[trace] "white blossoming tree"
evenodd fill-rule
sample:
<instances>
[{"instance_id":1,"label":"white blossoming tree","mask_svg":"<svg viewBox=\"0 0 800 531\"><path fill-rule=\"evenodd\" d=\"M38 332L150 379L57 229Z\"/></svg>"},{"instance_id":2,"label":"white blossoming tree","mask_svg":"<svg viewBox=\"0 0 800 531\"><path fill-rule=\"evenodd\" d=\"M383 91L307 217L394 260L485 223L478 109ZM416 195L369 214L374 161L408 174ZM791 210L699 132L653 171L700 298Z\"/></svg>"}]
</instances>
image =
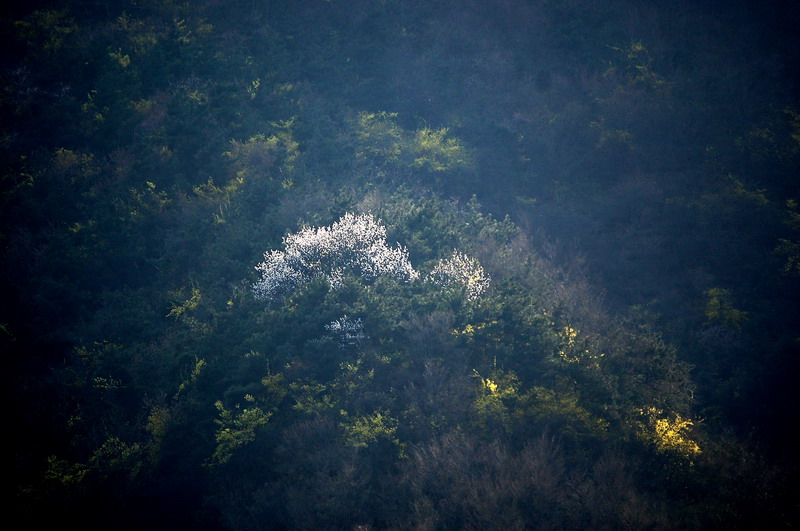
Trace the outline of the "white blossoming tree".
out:
<instances>
[{"instance_id":1,"label":"white blossoming tree","mask_svg":"<svg viewBox=\"0 0 800 531\"><path fill-rule=\"evenodd\" d=\"M360 318L352 320L345 315L340 318L326 325L324 328L332 334L324 337L326 339L338 339L340 346L350 346L358 344L362 340L367 338L363 331L363 324Z\"/></svg>"},{"instance_id":2,"label":"white blossoming tree","mask_svg":"<svg viewBox=\"0 0 800 531\"><path fill-rule=\"evenodd\" d=\"M284 250L273 250L265 252L264 261L256 266L262 277L253 285L254 295L261 300L278 298L315 279L325 279L334 290L340 286L346 273L353 273L370 282L380 276L388 276L404 282L411 282L420 276L410 263L407 249L399 245L391 248L386 241L386 228L369 214L359 215L348 213L331 225L326 227L307 228L283 238ZM441 287L463 286L468 300L477 300L488 288L490 280L478 260L455 250L450 257L439 261L426 278L432 283Z\"/></svg>"},{"instance_id":3,"label":"white blossoming tree","mask_svg":"<svg viewBox=\"0 0 800 531\"><path fill-rule=\"evenodd\" d=\"M321 278L329 282L334 289L340 286L346 272L350 271L367 280L373 280L380 276L389 276L402 281L411 281L419 276L408 260L408 250L401 246L389 247L386 241L386 229L369 214L356 215L349 213L328 227L307 228L283 238L284 251L274 250L266 252L264 261L257 265L256 269L261 272L261 277L252 287L258 299L272 299L288 293L311 280Z\"/></svg>"},{"instance_id":4,"label":"white blossoming tree","mask_svg":"<svg viewBox=\"0 0 800 531\"><path fill-rule=\"evenodd\" d=\"M439 261L429 275L429 280L436 284L444 287L453 286L463 286L468 300L476 300L485 292L489 285L490 279L478 260L455 250L449 258Z\"/></svg>"}]
</instances>

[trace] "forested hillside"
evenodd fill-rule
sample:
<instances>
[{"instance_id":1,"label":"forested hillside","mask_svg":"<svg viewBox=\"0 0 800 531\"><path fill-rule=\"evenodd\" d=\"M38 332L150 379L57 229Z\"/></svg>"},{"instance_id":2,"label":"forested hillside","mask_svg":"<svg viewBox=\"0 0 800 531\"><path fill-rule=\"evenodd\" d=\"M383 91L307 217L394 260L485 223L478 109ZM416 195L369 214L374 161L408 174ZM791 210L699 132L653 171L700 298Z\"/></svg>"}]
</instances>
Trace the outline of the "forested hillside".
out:
<instances>
[{"instance_id":1,"label":"forested hillside","mask_svg":"<svg viewBox=\"0 0 800 531\"><path fill-rule=\"evenodd\" d=\"M9 457L3 479L14 518L33 526L52 520L89 529L790 529L800 524L794 486L799 479L794 437L800 348L800 96L800 7L793 1L732 2L596 0L117 0L39 0L3 7L0 29L0 344Z\"/></svg>"}]
</instances>

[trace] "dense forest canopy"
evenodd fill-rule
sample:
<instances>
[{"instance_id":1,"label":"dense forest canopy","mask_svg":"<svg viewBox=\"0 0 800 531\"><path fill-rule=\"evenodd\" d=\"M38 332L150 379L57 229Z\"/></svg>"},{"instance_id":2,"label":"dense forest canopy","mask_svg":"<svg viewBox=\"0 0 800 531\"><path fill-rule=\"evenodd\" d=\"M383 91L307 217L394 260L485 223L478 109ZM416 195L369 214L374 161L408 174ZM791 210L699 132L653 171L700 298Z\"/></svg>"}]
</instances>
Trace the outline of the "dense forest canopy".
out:
<instances>
[{"instance_id":1,"label":"dense forest canopy","mask_svg":"<svg viewBox=\"0 0 800 531\"><path fill-rule=\"evenodd\" d=\"M800 5L791 1L735 2L594 0L201 0L37 1L4 6L0 23L0 346L11 458L4 477L14 515L33 525L52 517L92 529L784 529L800 524L790 486L799 480L793 436L800 351L800 85Z\"/></svg>"}]
</instances>

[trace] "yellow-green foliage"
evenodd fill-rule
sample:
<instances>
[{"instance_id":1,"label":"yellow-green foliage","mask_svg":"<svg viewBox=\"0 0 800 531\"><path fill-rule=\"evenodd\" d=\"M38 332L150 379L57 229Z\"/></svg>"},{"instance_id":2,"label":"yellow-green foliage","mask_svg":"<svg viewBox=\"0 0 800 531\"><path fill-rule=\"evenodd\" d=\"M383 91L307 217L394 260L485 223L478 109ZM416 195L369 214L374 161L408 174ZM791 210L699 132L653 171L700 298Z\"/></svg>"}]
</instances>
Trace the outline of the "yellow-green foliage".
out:
<instances>
[{"instance_id":1,"label":"yellow-green foliage","mask_svg":"<svg viewBox=\"0 0 800 531\"><path fill-rule=\"evenodd\" d=\"M217 446L212 456L212 464L222 464L228 461L239 448L250 443L255 440L257 428L267 423L272 414L263 412L259 407L252 407L239 410L238 405L235 411L226 409L222 403L218 401L214 404L219 412L220 418L215 421L219 427L215 437Z\"/></svg>"},{"instance_id":2,"label":"yellow-green foliage","mask_svg":"<svg viewBox=\"0 0 800 531\"><path fill-rule=\"evenodd\" d=\"M151 181L146 181L145 186L140 189L134 188L129 189L132 199L129 214L131 220L140 220L164 211L171 201L166 192L162 190L157 190L156 184Z\"/></svg>"},{"instance_id":3,"label":"yellow-green foliage","mask_svg":"<svg viewBox=\"0 0 800 531\"><path fill-rule=\"evenodd\" d=\"M638 433L642 439L654 445L658 452L676 454L689 459L701 452L699 445L686 434L695 423L690 419L684 418L680 414L665 415L663 411L652 406L643 408L639 412L643 419Z\"/></svg>"},{"instance_id":4,"label":"yellow-green foliage","mask_svg":"<svg viewBox=\"0 0 800 531\"><path fill-rule=\"evenodd\" d=\"M711 323L720 323L735 329L740 329L747 317L747 313L734 308L732 302L732 297L730 291L719 288L712 288L705 292L707 298L705 312L707 320Z\"/></svg>"},{"instance_id":5,"label":"yellow-green foliage","mask_svg":"<svg viewBox=\"0 0 800 531\"><path fill-rule=\"evenodd\" d=\"M413 132L401 128L395 121L397 114L384 112L374 113L361 112L358 117L356 138L357 144L357 158L370 159L380 164L403 164L410 168L423 169L434 172L442 172L471 166L471 156L458 138L448 137L449 128L434 129L425 127Z\"/></svg>"},{"instance_id":6,"label":"yellow-green foliage","mask_svg":"<svg viewBox=\"0 0 800 531\"><path fill-rule=\"evenodd\" d=\"M130 65L131 59L129 55L122 52L121 49L118 49L113 51L109 52L109 57L115 60L122 68L126 68Z\"/></svg>"},{"instance_id":7,"label":"yellow-green foliage","mask_svg":"<svg viewBox=\"0 0 800 531\"><path fill-rule=\"evenodd\" d=\"M446 171L469 166L470 162L467 151L458 139L445 137L448 132L447 128L436 129L422 128L415 133L410 146L413 158L413 166L427 169L431 171Z\"/></svg>"},{"instance_id":8,"label":"yellow-green foliage","mask_svg":"<svg viewBox=\"0 0 800 531\"><path fill-rule=\"evenodd\" d=\"M176 393L176 398L192 384L197 381L206 363L204 359L198 359L189 377L180 384L177 392Z\"/></svg>"},{"instance_id":9,"label":"yellow-green foliage","mask_svg":"<svg viewBox=\"0 0 800 531\"><path fill-rule=\"evenodd\" d=\"M560 331L560 347L557 352L560 360L569 364L580 364L595 368L599 367L600 360L604 357L604 353L593 353L589 343L588 339L579 335L579 331L568 325Z\"/></svg>"},{"instance_id":10,"label":"yellow-green foliage","mask_svg":"<svg viewBox=\"0 0 800 531\"><path fill-rule=\"evenodd\" d=\"M352 362L342 362L340 365L340 372L335 381L334 386L339 393L350 396L356 393L361 389L370 385L374 378L375 372L374 367L366 368L362 357Z\"/></svg>"},{"instance_id":11,"label":"yellow-green foliage","mask_svg":"<svg viewBox=\"0 0 800 531\"><path fill-rule=\"evenodd\" d=\"M742 180L733 174L727 175L728 185L730 188L732 195L754 206L759 206L763 207L769 205L769 199L767 198L765 189L751 189L747 188Z\"/></svg>"},{"instance_id":12,"label":"yellow-green foliage","mask_svg":"<svg viewBox=\"0 0 800 531\"><path fill-rule=\"evenodd\" d=\"M370 415L357 417L352 420L342 423L342 427L344 431L344 436L347 443L356 447L367 447L369 444L374 443L383 438L388 439L397 444L400 442L394 437L397 429L397 420L378 411Z\"/></svg>"},{"instance_id":13,"label":"yellow-green foliage","mask_svg":"<svg viewBox=\"0 0 800 531\"><path fill-rule=\"evenodd\" d=\"M397 117L397 113L371 113L361 112L358 118L358 127L356 135L359 148L357 154L358 158L373 157L386 162L396 162L401 153L404 142L404 131L393 121Z\"/></svg>"},{"instance_id":14,"label":"yellow-green foliage","mask_svg":"<svg viewBox=\"0 0 800 531\"><path fill-rule=\"evenodd\" d=\"M517 397L519 384L517 376L512 372L498 371L493 372L491 377L484 378L475 370L474 375L479 382L479 386L473 406L473 423L480 430L485 432L490 430L494 426L500 426L505 432L510 430L511 415L509 409L509 404Z\"/></svg>"},{"instance_id":15,"label":"yellow-green foliage","mask_svg":"<svg viewBox=\"0 0 800 531\"><path fill-rule=\"evenodd\" d=\"M141 446L137 443L130 444L126 443L116 436L111 436L94 452L89 462L90 466L99 472L104 475L109 475L117 471L125 471L129 478L134 479L140 472L142 467L141 456L143 451Z\"/></svg>"},{"instance_id":16,"label":"yellow-green foliage","mask_svg":"<svg viewBox=\"0 0 800 531\"><path fill-rule=\"evenodd\" d=\"M797 200L790 199L785 202L787 208L785 212L786 222L792 233L792 238L781 238L775 250L776 253L783 256L785 260L783 271L788 274L800 275L800 235L800 207ZM800 132L798 136L800 139Z\"/></svg>"},{"instance_id":17,"label":"yellow-green foliage","mask_svg":"<svg viewBox=\"0 0 800 531\"><path fill-rule=\"evenodd\" d=\"M163 438L166 433L168 426L171 421L172 417L170 410L168 408L161 406L157 406L152 409L150 414L148 417L147 428L155 440L159 440Z\"/></svg>"},{"instance_id":18,"label":"yellow-green foliage","mask_svg":"<svg viewBox=\"0 0 800 531\"><path fill-rule=\"evenodd\" d=\"M150 432L152 439L148 449L151 461L156 461L164 438L172 421L172 414L168 407L161 406L153 407L147 421L147 430Z\"/></svg>"},{"instance_id":19,"label":"yellow-green foliage","mask_svg":"<svg viewBox=\"0 0 800 531\"><path fill-rule=\"evenodd\" d=\"M157 44L160 37L159 33L165 33L165 29L156 29L156 26L144 20L136 19L125 13L123 13L116 21L119 29L126 37L126 42L132 49L134 54L141 56L148 52Z\"/></svg>"},{"instance_id":20,"label":"yellow-green foliage","mask_svg":"<svg viewBox=\"0 0 800 531\"><path fill-rule=\"evenodd\" d=\"M203 299L202 293L199 288L193 286L190 291L191 294L186 298L186 294L184 290L180 289L170 292L171 297L178 301L171 304L171 308L166 317L174 317L175 320L187 326L193 333L204 334L211 330L210 326L193 315L198 309Z\"/></svg>"},{"instance_id":21,"label":"yellow-green foliage","mask_svg":"<svg viewBox=\"0 0 800 531\"><path fill-rule=\"evenodd\" d=\"M272 404L275 405L279 404L287 394L288 392L284 384L285 377L280 373L273 374L270 374L261 379L261 383L264 388L264 392L266 396L267 401Z\"/></svg>"},{"instance_id":22,"label":"yellow-green foliage","mask_svg":"<svg viewBox=\"0 0 800 531\"><path fill-rule=\"evenodd\" d=\"M584 436L603 438L607 432L609 425L607 421L597 417L579 404L577 394L573 392L559 391L540 386L536 386L526 393L519 414L526 417L531 417L538 422L558 426L561 432L575 437Z\"/></svg>"},{"instance_id":23,"label":"yellow-green foliage","mask_svg":"<svg viewBox=\"0 0 800 531\"><path fill-rule=\"evenodd\" d=\"M453 335L463 337L467 339L470 342L474 340L476 333L481 333L485 329L498 325L498 320L492 320L474 324L468 323L461 329L454 329L452 332Z\"/></svg>"},{"instance_id":24,"label":"yellow-green foliage","mask_svg":"<svg viewBox=\"0 0 800 531\"><path fill-rule=\"evenodd\" d=\"M245 180L272 176L272 171L277 168L282 176L290 175L294 171L296 162L299 155L299 145L294 139L292 133L293 120L272 124L276 132L269 136L258 134L251 137L246 141L242 142L235 140L231 141L229 150L224 155L232 161L236 176Z\"/></svg>"},{"instance_id":25,"label":"yellow-green foliage","mask_svg":"<svg viewBox=\"0 0 800 531\"><path fill-rule=\"evenodd\" d=\"M335 403L325 385L311 380L294 382L289 385L289 391L295 403L292 407L296 410L312 416L318 415L333 408Z\"/></svg>"},{"instance_id":26,"label":"yellow-green foliage","mask_svg":"<svg viewBox=\"0 0 800 531\"><path fill-rule=\"evenodd\" d=\"M654 90L668 91L674 85L668 82L653 69L653 58L642 41L632 41L627 47L609 47L620 54L616 62L609 67L604 76L617 77L622 81L620 90L634 86L639 86Z\"/></svg>"},{"instance_id":27,"label":"yellow-green foliage","mask_svg":"<svg viewBox=\"0 0 800 531\"><path fill-rule=\"evenodd\" d=\"M68 15L66 10L36 10L24 20L14 22L14 26L19 36L31 46L39 49L48 54L54 54L62 50L69 36L77 32L79 28Z\"/></svg>"},{"instance_id":28,"label":"yellow-green foliage","mask_svg":"<svg viewBox=\"0 0 800 531\"><path fill-rule=\"evenodd\" d=\"M202 295L198 287L191 287L191 295L187 298L179 303L173 303L170 311L167 315L167 317L173 317L177 319L184 315L184 313L196 309L202 299ZM180 289L171 293L172 296L176 298L184 298L184 290Z\"/></svg>"},{"instance_id":29,"label":"yellow-green foliage","mask_svg":"<svg viewBox=\"0 0 800 531\"><path fill-rule=\"evenodd\" d=\"M599 132L599 137L595 147L600 148L608 144L631 145L633 140L633 136L629 131L622 129L606 129L601 122L593 122L589 125Z\"/></svg>"},{"instance_id":30,"label":"yellow-green foliage","mask_svg":"<svg viewBox=\"0 0 800 531\"><path fill-rule=\"evenodd\" d=\"M240 190L245 181L244 177L237 176L229 180L227 184L222 187L216 186L212 178L209 178L207 182L201 185L195 186L193 189L194 194L205 202L207 206L216 210L212 215L215 223L219 224L226 223L226 216L229 208L234 198Z\"/></svg>"},{"instance_id":31,"label":"yellow-green foliage","mask_svg":"<svg viewBox=\"0 0 800 531\"><path fill-rule=\"evenodd\" d=\"M793 108L788 107L783 111L788 120L790 127L790 137L792 140L792 154L797 154L800 150L800 114Z\"/></svg>"},{"instance_id":32,"label":"yellow-green foliage","mask_svg":"<svg viewBox=\"0 0 800 531\"><path fill-rule=\"evenodd\" d=\"M482 378L477 371L473 372L474 376L479 379L483 393L498 398L511 398L517 396L519 385L519 381L517 375L510 371L506 371L494 370L490 378Z\"/></svg>"},{"instance_id":33,"label":"yellow-green foliage","mask_svg":"<svg viewBox=\"0 0 800 531\"><path fill-rule=\"evenodd\" d=\"M44 476L45 480L56 482L66 488L73 488L81 483L86 476L89 470L85 465L78 463L72 463L54 456L50 456L47 461L47 467Z\"/></svg>"}]
</instances>

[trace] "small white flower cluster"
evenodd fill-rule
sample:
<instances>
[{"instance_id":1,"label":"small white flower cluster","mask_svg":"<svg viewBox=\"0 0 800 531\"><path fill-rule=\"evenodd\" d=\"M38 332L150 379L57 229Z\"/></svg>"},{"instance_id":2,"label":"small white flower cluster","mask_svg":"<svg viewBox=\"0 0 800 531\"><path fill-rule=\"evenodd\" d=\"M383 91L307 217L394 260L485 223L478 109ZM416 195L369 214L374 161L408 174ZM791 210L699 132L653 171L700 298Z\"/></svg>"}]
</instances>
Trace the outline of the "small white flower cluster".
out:
<instances>
[{"instance_id":1,"label":"small white flower cluster","mask_svg":"<svg viewBox=\"0 0 800 531\"><path fill-rule=\"evenodd\" d=\"M360 318L352 320L345 315L340 318L325 325L325 329L332 333L334 337L338 338L340 346L350 346L356 344L366 337L363 331L363 324ZM332 336L324 336L329 339Z\"/></svg>"},{"instance_id":2,"label":"small white flower cluster","mask_svg":"<svg viewBox=\"0 0 800 531\"><path fill-rule=\"evenodd\" d=\"M429 280L440 286L462 285L465 289L468 300L477 300L486 290L490 283L490 279L477 259L470 257L465 254L455 251L448 259L440 260L429 275Z\"/></svg>"},{"instance_id":3,"label":"small white flower cluster","mask_svg":"<svg viewBox=\"0 0 800 531\"><path fill-rule=\"evenodd\" d=\"M408 259L408 250L398 245L392 249L386 242L386 229L369 214L357 215L349 213L328 227L308 228L284 238L285 251L273 250L265 253L265 260L255 268L262 273L261 279L252 286L256 297L260 299L270 299L280 296L313 279L320 278L327 280L334 289L340 286L346 270L351 270L367 280L372 280L382 275L388 275L402 281L409 281L419 277Z\"/></svg>"}]
</instances>

